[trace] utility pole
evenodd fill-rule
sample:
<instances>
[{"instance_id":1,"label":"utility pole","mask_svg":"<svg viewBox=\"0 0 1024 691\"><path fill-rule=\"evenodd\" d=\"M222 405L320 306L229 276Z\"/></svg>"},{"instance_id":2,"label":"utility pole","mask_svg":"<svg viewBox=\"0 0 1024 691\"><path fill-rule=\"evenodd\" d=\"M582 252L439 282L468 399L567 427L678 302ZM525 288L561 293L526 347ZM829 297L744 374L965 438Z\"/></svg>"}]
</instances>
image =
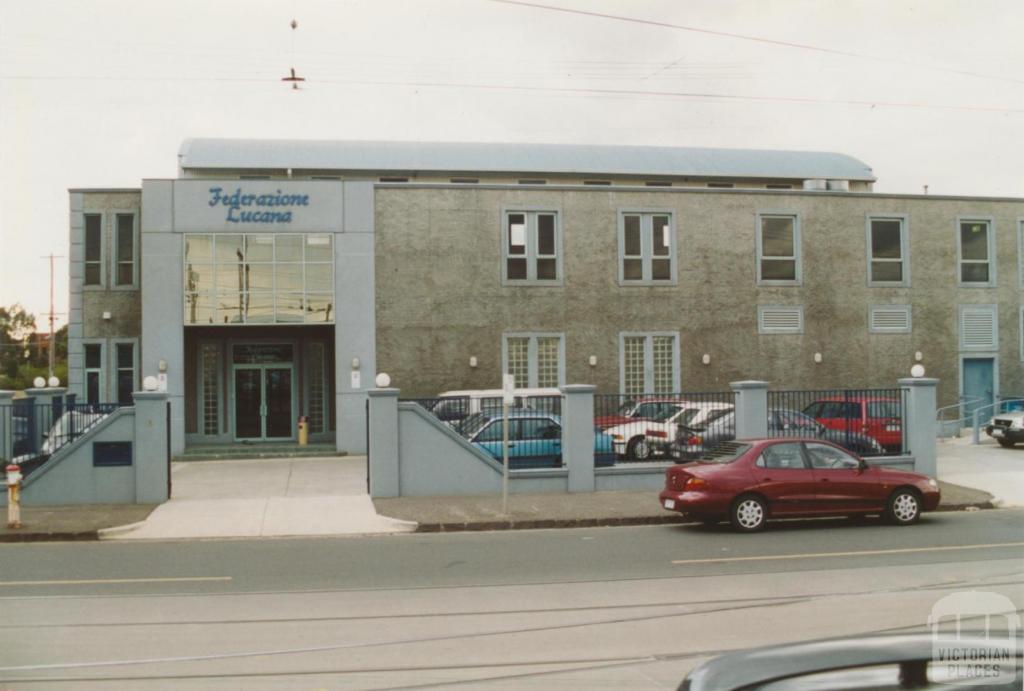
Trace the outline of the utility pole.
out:
<instances>
[{"instance_id":1,"label":"utility pole","mask_svg":"<svg viewBox=\"0 0 1024 691\"><path fill-rule=\"evenodd\" d=\"M51 254L41 257L49 259L50 277L49 323L48 374L48 380L54 376L55 362L55 315L57 314L54 310L54 258L62 258L64 256Z\"/></svg>"}]
</instances>

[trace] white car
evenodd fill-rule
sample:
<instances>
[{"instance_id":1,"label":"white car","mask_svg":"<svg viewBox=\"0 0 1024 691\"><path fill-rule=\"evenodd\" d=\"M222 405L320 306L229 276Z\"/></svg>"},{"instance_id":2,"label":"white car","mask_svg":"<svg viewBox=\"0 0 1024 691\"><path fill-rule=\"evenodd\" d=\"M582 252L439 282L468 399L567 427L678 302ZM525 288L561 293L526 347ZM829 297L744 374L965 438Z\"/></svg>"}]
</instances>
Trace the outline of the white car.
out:
<instances>
[{"instance_id":1,"label":"white car","mask_svg":"<svg viewBox=\"0 0 1024 691\"><path fill-rule=\"evenodd\" d=\"M640 420L624 423L604 431L613 438L613 448L617 456L642 461L651 458L666 442L674 439L678 424L694 427L701 427L734 409L732 403L716 402L704 402L681 400L670 404L660 418ZM652 444L647 437L654 439L656 443Z\"/></svg>"},{"instance_id":2,"label":"white car","mask_svg":"<svg viewBox=\"0 0 1024 691\"><path fill-rule=\"evenodd\" d=\"M73 410L62 414L46 435L37 453L22 454L13 458L11 462L18 464L40 458L47 458L66 444L71 442L102 419L107 414L78 410Z\"/></svg>"},{"instance_id":3,"label":"white car","mask_svg":"<svg viewBox=\"0 0 1024 691\"><path fill-rule=\"evenodd\" d=\"M1004 447L1009 448L1014 446L1014 444L1024 442L1024 411L1012 411L994 416L985 427L986 433Z\"/></svg>"}]
</instances>

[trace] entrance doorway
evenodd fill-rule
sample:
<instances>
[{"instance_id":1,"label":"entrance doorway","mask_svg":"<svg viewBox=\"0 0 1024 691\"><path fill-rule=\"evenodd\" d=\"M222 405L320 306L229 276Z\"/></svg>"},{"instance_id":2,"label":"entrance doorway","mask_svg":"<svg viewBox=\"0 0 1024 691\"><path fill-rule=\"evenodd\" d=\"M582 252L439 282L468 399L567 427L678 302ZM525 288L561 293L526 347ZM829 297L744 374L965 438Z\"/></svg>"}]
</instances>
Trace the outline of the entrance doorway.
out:
<instances>
[{"instance_id":1,"label":"entrance doorway","mask_svg":"<svg viewBox=\"0 0 1024 691\"><path fill-rule=\"evenodd\" d=\"M962 394L966 402L964 407L968 422L972 419L973 412L976 408L992 404L995 400L995 358L987 357L963 357L962 362ZM990 417L994 412L992 408L985 408L981 413L983 419Z\"/></svg>"},{"instance_id":2,"label":"entrance doorway","mask_svg":"<svg viewBox=\"0 0 1024 691\"><path fill-rule=\"evenodd\" d=\"M232 347L232 386L233 390L235 439L242 441L279 441L294 438L293 428L295 389L295 380L292 360L293 346L289 344L237 344Z\"/></svg>"}]
</instances>

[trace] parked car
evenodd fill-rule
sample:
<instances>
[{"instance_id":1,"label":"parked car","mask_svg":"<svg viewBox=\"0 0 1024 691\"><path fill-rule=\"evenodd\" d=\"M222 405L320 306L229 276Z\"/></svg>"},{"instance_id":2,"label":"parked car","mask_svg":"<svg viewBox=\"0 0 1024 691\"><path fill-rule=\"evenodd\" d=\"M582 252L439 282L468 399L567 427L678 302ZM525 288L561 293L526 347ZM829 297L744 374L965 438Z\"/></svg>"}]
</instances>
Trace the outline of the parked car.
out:
<instances>
[{"instance_id":1,"label":"parked car","mask_svg":"<svg viewBox=\"0 0 1024 691\"><path fill-rule=\"evenodd\" d=\"M804 408L803 412L820 422L830 429L861 433L872 437L888 451L899 452L902 448L902 405L900 399L867 395L823 397Z\"/></svg>"},{"instance_id":2,"label":"parked car","mask_svg":"<svg viewBox=\"0 0 1024 691\"><path fill-rule=\"evenodd\" d=\"M782 408L768 410L767 430L770 437L793 437L823 439L861 455L882 455L886 450L873 438L859 433L830 429L808 416L794 410ZM695 458L706 448L721 442L735 440L735 411L730 411L698 430L689 426L679 426L676 437L668 449L668 455L678 458Z\"/></svg>"},{"instance_id":3,"label":"parked car","mask_svg":"<svg viewBox=\"0 0 1024 691\"><path fill-rule=\"evenodd\" d=\"M1002 447L1011 448L1017 443L1024 442L1024 412L1013 411L994 416L985 427L986 433L998 442Z\"/></svg>"},{"instance_id":4,"label":"parked car","mask_svg":"<svg viewBox=\"0 0 1024 691\"><path fill-rule=\"evenodd\" d=\"M441 392L428 409L440 420L451 423L455 423L473 414L483 412L501 412L504 392L500 389L489 389L485 390L459 390ZM562 393L558 388L524 388L515 390L515 400L511 407L516 408L532 408L556 414L560 413Z\"/></svg>"},{"instance_id":5,"label":"parked car","mask_svg":"<svg viewBox=\"0 0 1024 691\"><path fill-rule=\"evenodd\" d=\"M44 436L43 441L37 452L26 452L14 456L12 462L22 467L22 472L26 474L46 461L54 453L66 444L72 441L105 417L105 413L95 412L88 410L74 410L65 412L61 415Z\"/></svg>"},{"instance_id":6,"label":"parked car","mask_svg":"<svg viewBox=\"0 0 1024 691\"><path fill-rule=\"evenodd\" d=\"M649 420L638 419L605 430L613 439L615 452L618 457L641 461L647 460L658 454L664 453L668 442L675 438L676 428L680 424L695 428L702 427L733 409L733 405L729 403L680 400L665 404L660 410L658 416Z\"/></svg>"},{"instance_id":7,"label":"parked car","mask_svg":"<svg viewBox=\"0 0 1024 691\"><path fill-rule=\"evenodd\" d=\"M941 497L936 480L920 474L869 465L858 456L827 441L792 438L724 442L709 449L694 462L674 465L667 470L665 487L658 497L663 509L688 515L708 523L729 520L737 531L760 531L769 518L880 514L895 524L904 525L916 522L922 512L935 510Z\"/></svg>"},{"instance_id":8,"label":"parked car","mask_svg":"<svg viewBox=\"0 0 1024 691\"><path fill-rule=\"evenodd\" d=\"M509 412L509 469L540 468L562 467L562 422L558 415L528 410L515 410ZM472 418L471 424L462 425L461 433L463 437L500 462L503 460L503 420L501 414L480 413ZM614 461L611 436L594 427L594 442L595 464L599 466L613 465Z\"/></svg>"},{"instance_id":9,"label":"parked car","mask_svg":"<svg viewBox=\"0 0 1024 691\"><path fill-rule=\"evenodd\" d=\"M599 415L595 417L594 424L599 428L606 429L628 423L661 418L667 409L676 405L682 401L678 398L658 397L645 397L635 400L629 400L623 403L615 413Z\"/></svg>"}]
</instances>

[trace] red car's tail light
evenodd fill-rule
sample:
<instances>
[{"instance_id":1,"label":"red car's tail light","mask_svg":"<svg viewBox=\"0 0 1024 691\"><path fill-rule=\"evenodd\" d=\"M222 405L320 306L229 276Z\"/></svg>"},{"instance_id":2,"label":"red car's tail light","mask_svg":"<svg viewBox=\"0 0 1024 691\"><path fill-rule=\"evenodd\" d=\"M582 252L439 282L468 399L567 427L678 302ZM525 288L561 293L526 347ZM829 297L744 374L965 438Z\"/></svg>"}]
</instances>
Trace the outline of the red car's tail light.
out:
<instances>
[{"instance_id":1,"label":"red car's tail light","mask_svg":"<svg viewBox=\"0 0 1024 691\"><path fill-rule=\"evenodd\" d=\"M690 476L686 481L683 488L685 490L694 490L702 488L706 488L708 484L707 481L702 478Z\"/></svg>"},{"instance_id":2,"label":"red car's tail light","mask_svg":"<svg viewBox=\"0 0 1024 691\"><path fill-rule=\"evenodd\" d=\"M692 435L686 441L687 445L700 445L704 442L700 436Z\"/></svg>"}]
</instances>

